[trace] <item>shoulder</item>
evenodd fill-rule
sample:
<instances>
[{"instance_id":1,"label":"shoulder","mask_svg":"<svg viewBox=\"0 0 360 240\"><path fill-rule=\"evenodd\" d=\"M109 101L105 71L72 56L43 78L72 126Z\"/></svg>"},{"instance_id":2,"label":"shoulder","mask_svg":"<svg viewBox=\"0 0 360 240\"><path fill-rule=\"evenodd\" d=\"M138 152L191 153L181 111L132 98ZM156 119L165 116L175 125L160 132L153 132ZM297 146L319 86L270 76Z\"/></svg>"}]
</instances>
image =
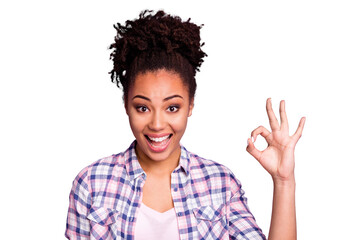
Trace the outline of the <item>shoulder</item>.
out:
<instances>
[{"instance_id":1,"label":"shoulder","mask_svg":"<svg viewBox=\"0 0 360 240\"><path fill-rule=\"evenodd\" d=\"M187 151L189 159L190 159L190 170L192 174L200 173L204 173L208 175L218 175L221 177L230 177L230 178L234 177L234 176L231 170L226 166L220 163L210 159L207 159L196 154L191 152Z\"/></svg>"},{"instance_id":2,"label":"shoulder","mask_svg":"<svg viewBox=\"0 0 360 240\"><path fill-rule=\"evenodd\" d=\"M93 175L108 175L120 167L123 167L125 164L124 151L120 153L111 155L100 159L94 162L87 167L88 169L88 174Z\"/></svg>"},{"instance_id":3,"label":"shoulder","mask_svg":"<svg viewBox=\"0 0 360 240\"><path fill-rule=\"evenodd\" d=\"M191 183L198 189L205 189L212 188L211 193L227 194L229 199L237 194L243 195L242 185L240 181L228 167L220 163L213 160L207 159L191 152L187 151L187 155L189 160L190 165L189 169L191 177Z\"/></svg>"},{"instance_id":4,"label":"shoulder","mask_svg":"<svg viewBox=\"0 0 360 240\"><path fill-rule=\"evenodd\" d=\"M121 153L111 155L97 160L85 167L78 173L74 181L80 183L85 184L87 185L90 181L94 180L105 179L109 178L109 176L113 175L116 171L118 172L123 167L125 163L125 158L124 156L125 152L119 152Z\"/></svg>"}]
</instances>

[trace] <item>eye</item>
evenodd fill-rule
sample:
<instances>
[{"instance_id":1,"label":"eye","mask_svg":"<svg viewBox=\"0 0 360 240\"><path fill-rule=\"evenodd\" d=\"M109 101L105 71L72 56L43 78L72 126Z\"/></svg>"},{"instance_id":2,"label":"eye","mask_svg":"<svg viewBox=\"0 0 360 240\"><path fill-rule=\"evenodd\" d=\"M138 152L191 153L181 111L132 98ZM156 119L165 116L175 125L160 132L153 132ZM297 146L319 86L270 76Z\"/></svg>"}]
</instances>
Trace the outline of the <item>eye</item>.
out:
<instances>
[{"instance_id":1,"label":"eye","mask_svg":"<svg viewBox=\"0 0 360 240\"><path fill-rule=\"evenodd\" d=\"M145 106L137 106L136 109L138 112L147 112L148 110L149 109Z\"/></svg>"},{"instance_id":2,"label":"eye","mask_svg":"<svg viewBox=\"0 0 360 240\"><path fill-rule=\"evenodd\" d=\"M179 106L177 106L171 105L173 106L169 106L167 110L170 112L177 112L179 110Z\"/></svg>"}]
</instances>

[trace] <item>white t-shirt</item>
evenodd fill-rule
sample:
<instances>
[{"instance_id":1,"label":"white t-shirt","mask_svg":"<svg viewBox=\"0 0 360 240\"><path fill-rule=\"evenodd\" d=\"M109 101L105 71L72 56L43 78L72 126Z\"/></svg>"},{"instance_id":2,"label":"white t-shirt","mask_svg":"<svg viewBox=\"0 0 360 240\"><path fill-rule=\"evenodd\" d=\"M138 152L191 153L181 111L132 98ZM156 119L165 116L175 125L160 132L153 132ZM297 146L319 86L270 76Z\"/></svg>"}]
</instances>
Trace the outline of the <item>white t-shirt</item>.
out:
<instances>
[{"instance_id":1,"label":"white t-shirt","mask_svg":"<svg viewBox=\"0 0 360 240\"><path fill-rule=\"evenodd\" d=\"M135 226L135 240L152 240L150 239L159 240L178 240L180 239L175 209L173 208L165 212L161 213L147 206L143 202L141 204Z\"/></svg>"}]
</instances>

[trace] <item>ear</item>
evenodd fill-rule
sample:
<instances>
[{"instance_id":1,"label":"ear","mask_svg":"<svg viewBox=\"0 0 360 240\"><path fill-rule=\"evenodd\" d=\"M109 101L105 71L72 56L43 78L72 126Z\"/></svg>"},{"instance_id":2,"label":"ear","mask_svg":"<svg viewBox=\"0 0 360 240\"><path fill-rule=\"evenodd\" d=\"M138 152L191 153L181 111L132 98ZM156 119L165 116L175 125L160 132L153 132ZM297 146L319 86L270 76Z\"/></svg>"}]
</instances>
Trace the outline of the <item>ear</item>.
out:
<instances>
[{"instance_id":1,"label":"ear","mask_svg":"<svg viewBox=\"0 0 360 240\"><path fill-rule=\"evenodd\" d=\"M124 107L127 115L129 115L128 110L128 106L126 102L124 100Z\"/></svg>"},{"instance_id":2,"label":"ear","mask_svg":"<svg viewBox=\"0 0 360 240\"><path fill-rule=\"evenodd\" d=\"M190 102L189 107L188 117L190 117L192 115L192 111L194 106L194 100L193 98Z\"/></svg>"}]
</instances>

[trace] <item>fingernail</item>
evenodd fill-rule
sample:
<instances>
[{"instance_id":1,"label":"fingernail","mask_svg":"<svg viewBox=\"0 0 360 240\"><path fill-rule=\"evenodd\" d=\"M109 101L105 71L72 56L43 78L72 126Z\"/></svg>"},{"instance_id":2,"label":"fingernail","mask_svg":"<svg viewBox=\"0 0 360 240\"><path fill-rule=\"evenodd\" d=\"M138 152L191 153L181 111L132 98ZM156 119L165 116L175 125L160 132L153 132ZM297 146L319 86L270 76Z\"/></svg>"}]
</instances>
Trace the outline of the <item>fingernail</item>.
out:
<instances>
[{"instance_id":1,"label":"fingernail","mask_svg":"<svg viewBox=\"0 0 360 240\"><path fill-rule=\"evenodd\" d=\"M254 142L254 137L251 137L252 142L254 143L255 141Z\"/></svg>"}]
</instances>

